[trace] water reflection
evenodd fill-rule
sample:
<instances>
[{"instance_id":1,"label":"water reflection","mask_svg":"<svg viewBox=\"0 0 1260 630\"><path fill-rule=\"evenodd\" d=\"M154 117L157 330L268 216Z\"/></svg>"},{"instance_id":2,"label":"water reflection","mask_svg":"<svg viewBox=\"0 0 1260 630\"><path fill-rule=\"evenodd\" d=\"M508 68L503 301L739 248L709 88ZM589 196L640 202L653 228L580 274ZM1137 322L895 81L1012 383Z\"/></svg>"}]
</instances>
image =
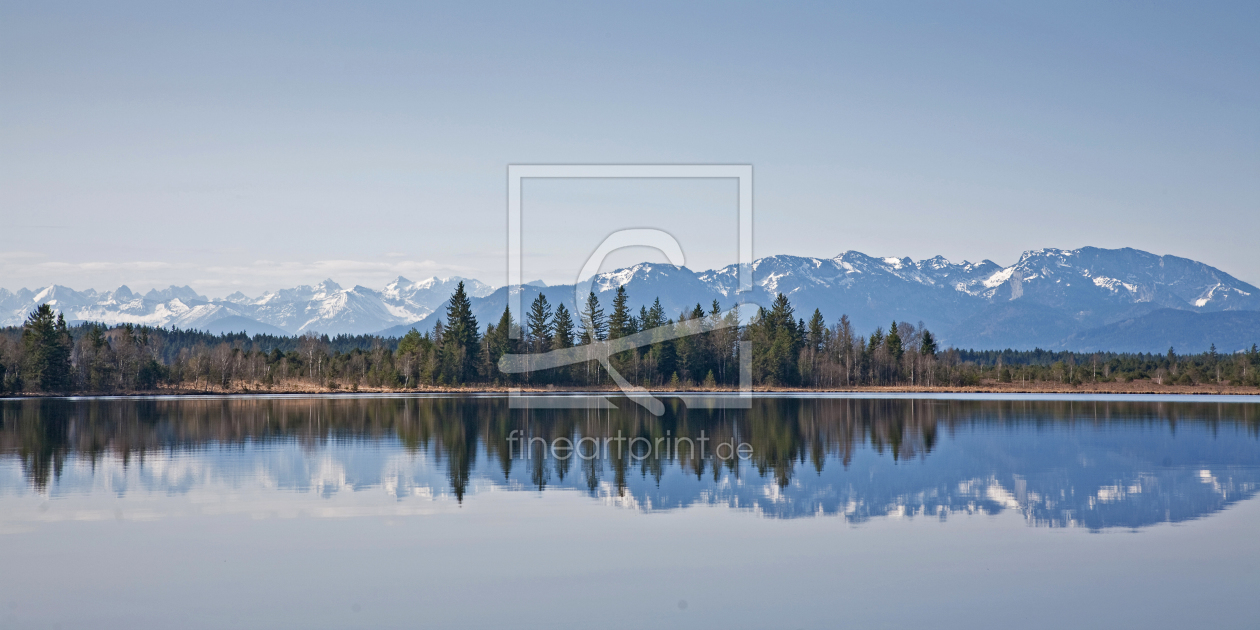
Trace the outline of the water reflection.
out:
<instances>
[{"instance_id":1,"label":"water reflection","mask_svg":"<svg viewBox=\"0 0 1260 630\"><path fill-rule=\"evenodd\" d=\"M750 411L699 410L673 405L659 418L626 404L622 410L508 410L505 399L444 397L328 397L128 400L29 400L0 402L0 495L42 494L53 498L71 494L151 492L185 494L210 487L308 493L324 498L363 490L384 491L396 501L473 500L481 489L578 490L608 503L643 510L664 510L700 504L723 505L780 518L833 515L857 522L890 515L947 519L952 515L1017 510L1034 526L1135 527L1202 517L1255 494L1260 483L1260 412L1254 404L876 399L757 399ZM750 444L753 452L746 461L694 451L656 451L642 460L612 449L601 459L555 458L541 448L525 451L509 446L513 430L541 439L626 436L657 440L688 437Z\"/></svg>"}]
</instances>

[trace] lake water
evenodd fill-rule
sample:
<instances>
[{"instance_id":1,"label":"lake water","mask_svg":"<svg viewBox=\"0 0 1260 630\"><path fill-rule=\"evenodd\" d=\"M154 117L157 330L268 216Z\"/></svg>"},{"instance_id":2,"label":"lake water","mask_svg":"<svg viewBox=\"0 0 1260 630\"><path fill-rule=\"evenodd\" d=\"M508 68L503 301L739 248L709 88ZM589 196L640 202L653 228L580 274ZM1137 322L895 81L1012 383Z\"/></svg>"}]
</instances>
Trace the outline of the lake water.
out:
<instances>
[{"instance_id":1,"label":"lake water","mask_svg":"<svg viewBox=\"0 0 1260 630\"><path fill-rule=\"evenodd\" d=\"M763 397L746 409L691 409L672 399L660 418L621 398L614 409L512 410L504 397L335 396L330 397L32 400L0 401L0 627L5 628L885 628L1256 628L1260 622L1260 404L1245 398Z\"/></svg>"}]
</instances>

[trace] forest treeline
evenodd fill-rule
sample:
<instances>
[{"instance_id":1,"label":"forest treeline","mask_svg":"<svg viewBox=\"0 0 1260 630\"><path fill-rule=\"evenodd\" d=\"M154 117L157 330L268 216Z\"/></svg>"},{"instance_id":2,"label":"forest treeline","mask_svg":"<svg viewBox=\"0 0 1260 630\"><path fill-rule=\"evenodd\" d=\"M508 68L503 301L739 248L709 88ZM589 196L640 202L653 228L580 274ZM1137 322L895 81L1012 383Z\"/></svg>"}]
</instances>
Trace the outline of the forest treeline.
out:
<instances>
[{"instance_id":1,"label":"forest treeline","mask_svg":"<svg viewBox=\"0 0 1260 630\"><path fill-rule=\"evenodd\" d=\"M651 343L610 355L609 362L629 382L650 388L717 389L738 386L741 342L750 342L753 383L758 386L840 389L871 386L948 387L973 386L986 381L1069 386L1146 379L1161 385L1207 384L1260 386L1260 354L1255 346L1241 353L1160 354L941 349L933 333L920 323L893 322L866 335L855 330L846 315L829 323L819 310L800 318L785 295L743 319L737 309L722 312L717 301L668 315L658 299L634 312L624 287L618 289L607 311L592 291L577 314L539 294L520 321L506 308L497 322L480 327L461 282L450 299L443 321L423 333L414 329L401 338L312 334L290 337L202 332L129 325L111 327L90 323L71 326L46 303L31 312L23 326L0 330L0 393L95 393L159 391L214 391L318 389L409 389L434 386L608 387L613 382L596 360L518 375L504 373L498 364L504 355L545 352L598 344L646 331ZM681 328L698 334L674 335Z\"/></svg>"}]
</instances>

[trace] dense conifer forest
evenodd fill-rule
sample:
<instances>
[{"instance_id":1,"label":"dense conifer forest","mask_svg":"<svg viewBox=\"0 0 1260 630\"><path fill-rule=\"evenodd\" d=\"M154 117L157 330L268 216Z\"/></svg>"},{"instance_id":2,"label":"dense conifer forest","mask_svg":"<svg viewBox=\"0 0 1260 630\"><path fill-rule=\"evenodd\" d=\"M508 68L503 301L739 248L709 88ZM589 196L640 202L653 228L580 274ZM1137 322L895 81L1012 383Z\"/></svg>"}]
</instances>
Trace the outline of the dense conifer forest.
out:
<instances>
[{"instance_id":1,"label":"dense conifer forest","mask_svg":"<svg viewBox=\"0 0 1260 630\"><path fill-rule=\"evenodd\" d=\"M90 323L71 326L46 303L32 311L23 326L0 330L0 394L231 391L395 390L434 387L533 387L606 388L614 384L596 360L522 374L504 374L498 361L507 354L547 352L602 343L647 331L652 343L610 355L609 362L629 383L655 389L728 389L738 386L741 342L750 342L753 381L756 386L832 390L866 387L959 388L991 383L1072 387L1088 384L1146 380L1155 385L1201 385L1260 386L1260 354L1255 346L1243 353L1182 355L1170 348L1166 354L1134 354L996 350L963 350L939 347L934 335L920 323L893 322L868 334L855 331L845 315L829 323L817 309L806 317L797 314L785 295L745 319L736 310L722 312L716 302L670 315L658 302L633 312L624 288L619 289L607 311L592 292L577 314L541 295L528 307L523 324L508 310L483 328L473 315L462 282L449 300L445 320L428 331L412 330L400 339L365 335L332 337L221 334L130 325L108 327ZM684 329L699 333L678 336L672 332Z\"/></svg>"}]
</instances>

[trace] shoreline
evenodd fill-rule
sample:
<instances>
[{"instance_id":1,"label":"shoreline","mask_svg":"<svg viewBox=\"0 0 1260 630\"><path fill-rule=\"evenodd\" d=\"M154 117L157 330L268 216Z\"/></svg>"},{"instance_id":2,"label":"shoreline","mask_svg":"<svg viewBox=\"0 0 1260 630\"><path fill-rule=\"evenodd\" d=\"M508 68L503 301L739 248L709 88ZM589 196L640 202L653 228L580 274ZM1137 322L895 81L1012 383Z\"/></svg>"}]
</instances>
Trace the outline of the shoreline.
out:
<instances>
[{"instance_id":1,"label":"shoreline","mask_svg":"<svg viewBox=\"0 0 1260 630\"><path fill-rule=\"evenodd\" d=\"M1225 385L1161 385L1148 380L1131 382L1085 383L1076 386L1047 383L1030 384L987 382L972 386L875 386L828 388L780 387L759 386L752 388L754 394L790 393L797 394L1043 394L1091 396L1112 395L1260 396L1260 387ZM61 393L25 392L0 396L0 400L13 400L51 398L121 398L221 396L298 395L441 394L505 394L515 391L528 395L601 394L622 395L621 389L613 387L523 387L489 386L461 387L429 386L414 388L391 388L369 387L334 388L307 386L294 387L290 384L284 387L248 386L228 388L163 388L142 391ZM714 395L739 393L738 388L655 388L646 390L653 395Z\"/></svg>"}]
</instances>

